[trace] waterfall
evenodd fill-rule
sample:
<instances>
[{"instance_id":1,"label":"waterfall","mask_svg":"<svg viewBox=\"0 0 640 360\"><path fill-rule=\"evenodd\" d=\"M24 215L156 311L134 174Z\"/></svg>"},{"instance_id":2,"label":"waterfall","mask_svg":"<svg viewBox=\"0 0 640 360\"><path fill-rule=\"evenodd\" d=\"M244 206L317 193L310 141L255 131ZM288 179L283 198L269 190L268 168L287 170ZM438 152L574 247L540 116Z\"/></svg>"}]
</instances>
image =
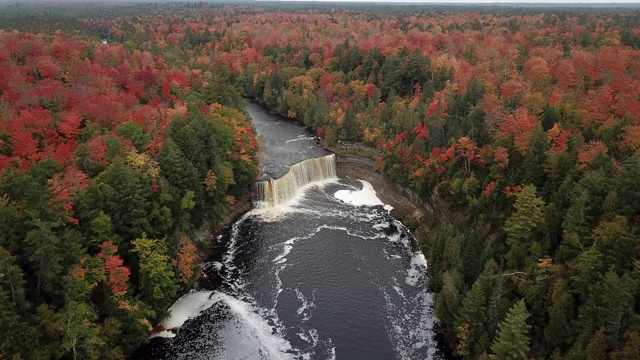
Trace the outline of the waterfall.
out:
<instances>
[{"instance_id":1,"label":"waterfall","mask_svg":"<svg viewBox=\"0 0 640 360\"><path fill-rule=\"evenodd\" d=\"M291 166L288 172L280 178L273 180L262 181L256 183L256 192L255 197L256 203L256 207L274 207L285 203L295 196L300 188L311 183L336 177L335 155L331 154L323 157L308 159Z\"/></svg>"}]
</instances>

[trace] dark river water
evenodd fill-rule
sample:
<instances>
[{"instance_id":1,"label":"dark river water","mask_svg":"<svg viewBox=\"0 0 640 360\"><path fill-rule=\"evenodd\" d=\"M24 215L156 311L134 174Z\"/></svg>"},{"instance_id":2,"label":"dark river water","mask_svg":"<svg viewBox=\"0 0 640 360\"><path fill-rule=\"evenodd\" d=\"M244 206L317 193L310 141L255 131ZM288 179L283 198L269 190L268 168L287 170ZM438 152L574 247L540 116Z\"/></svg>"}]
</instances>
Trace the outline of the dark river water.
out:
<instances>
[{"instance_id":1,"label":"dark river water","mask_svg":"<svg viewBox=\"0 0 640 360\"><path fill-rule=\"evenodd\" d=\"M218 239L224 246L221 260L204 264L205 276L199 289L182 297L172 308L170 317L163 322L166 327L175 329L158 334L133 357L153 359L441 359L434 337L433 297L425 288L426 263L423 254L412 252L410 246L411 235L402 224L390 216L368 183L356 180L331 178L302 187L291 201L276 207L255 209L241 217L225 235ZM255 104L247 103L247 109L259 134L264 137L266 147L261 169L264 178L279 178L288 171L288 166L309 158L328 155L302 127L270 114Z\"/></svg>"}]
</instances>

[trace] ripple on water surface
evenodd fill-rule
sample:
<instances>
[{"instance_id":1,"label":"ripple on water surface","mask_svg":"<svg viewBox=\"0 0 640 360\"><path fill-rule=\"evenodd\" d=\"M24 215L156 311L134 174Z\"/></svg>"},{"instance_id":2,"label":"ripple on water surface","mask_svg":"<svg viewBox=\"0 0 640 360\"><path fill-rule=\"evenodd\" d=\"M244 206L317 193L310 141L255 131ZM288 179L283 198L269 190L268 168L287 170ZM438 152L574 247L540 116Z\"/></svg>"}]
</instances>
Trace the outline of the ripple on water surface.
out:
<instances>
[{"instance_id":1,"label":"ripple on water surface","mask_svg":"<svg viewBox=\"0 0 640 360\"><path fill-rule=\"evenodd\" d=\"M413 253L410 248L411 234L378 203L366 182L347 180L331 180L318 185L309 186L296 201L277 208L252 211L237 222L223 240L227 245L222 261L204 265L208 276L222 279L219 287L188 294L176 303L166 325L169 329L184 321L173 338L155 338L140 354L140 358L275 359L394 359L429 359L442 357L436 351L434 336L433 298L425 289L426 262L422 253ZM361 206L363 191L368 192L367 203L374 206Z\"/></svg>"}]
</instances>

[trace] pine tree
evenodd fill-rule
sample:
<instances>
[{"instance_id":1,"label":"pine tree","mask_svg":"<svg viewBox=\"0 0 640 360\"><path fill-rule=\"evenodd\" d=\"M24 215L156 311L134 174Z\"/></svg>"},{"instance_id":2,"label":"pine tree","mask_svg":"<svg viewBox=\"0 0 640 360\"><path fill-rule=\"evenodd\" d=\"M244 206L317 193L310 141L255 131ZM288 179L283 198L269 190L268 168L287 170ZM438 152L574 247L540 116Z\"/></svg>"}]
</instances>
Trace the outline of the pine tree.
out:
<instances>
[{"instance_id":1,"label":"pine tree","mask_svg":"<svg viewBox=\"0 0 640 360\"><path fill-rule=\"evenodd\" d=\"M128 121L121 124L116 130L118 135L130 140L135 147L140 151L142 151L146 145L150 143L151 139L149 134L145 133L137 124L131 121Z\"/></svg>"},{"instance_id":2,"label":"pine tree","mask_svg":"<svg viewBox=\"0 0 640 360\"><path fill-rule=\"evenodd\" d=\"M609 342L617 346L623 342L623 334L628 327L630 320L634 313L635 296L637 287L636 282L631 278L630 274L626 274L621 277L616 274L613 270L609 270L605 275L600 285L601 305L601 313L603 316L598 319Z\"/></svg>"},{"instance_id":3,"label":"pine tree","mask_svg":"<svg viewBox=\"0 0 640 360\"><path fill-rule=\"evenodd\" d=\"M607 346L606 342L606 338L603 330L601 329L593 336L586 349L586 360L607 360L608 358L606 351Z\"/></svg>"},{"instance_id":4,"label":"pine tree","mask_svg":"<svg viewBox=\"0 0 640 360\"><path fill-rule=\"evenodd\" d=\"M568 339L569 323L573 317L574 308L573 295L569 292L566 280L560 278L554 282L551 291L551 306L548 310L549 321L544 331L545 340L552 346L559 346Z\"/></svg>"},{"instance_id":5,"label":"pine tree","mask_svg":"<svg viewBox=\"0 0 640 360\"><path fill-rule=\"evenodd\" d=\"M444 252L446 239L445 228L441 227L436 238L435 243L432 247L429 255L428 278L428 287L430 291L439 292L442 288L442 275L444 271Z\"/></svg>"},{"instance_id":6,"label":"pine tree","mask_svg":"<svg viewBox=\"0 0 640 360\"><path fill-rule=\"evenodd\" d=\"M27 302L24 289L25 283L22 270L15 264L16 258L11 255L8 251L0 247L0 353L8 358L29 358L29 347L33 345L33 334L36 331L26 323L24 315L30 304Z\"/></svg>"},{"instance_id":7,"label":"pine tree","mask_svg":"<svg viewBox=\"0 0 640 360\"><path fill-rule=\"evenodd\" d=\"M565 219L562 224L563 234L563 238L567 240L568 243L576 247L581 247L589 234L589 229L587 225L590 219L587 214L588 213L590 200L587 191L582 191L579 196L575 197L571 205L565 214Z\"/></svg>"},{"instance_id":8,"label":"pine tree","mask_svg":"<svg viewBox=\"0 0 640 360\"><path fill-rule=\"evenodd\" d=\"M512 241L530 240L533 235L533 230L539 226L543 219L543 213L544 201L536 196L536 190L535 186L529 185L522 188L521 192L518 194L514 205L515 211L505 224L505 230Z\"/></svg>"},{"instance_id":9,"label":"pine tree","mask_svg":"<svg viewBox=\"0 0 640 360\"><path fill-rule=\"evenodd\" d=\"M443 274L443 286L442 290L438 295L436 299L435 311L438 318L444 322L451 323L453 322L453 316L457 311L461 301L461 291L463 284L462 277L459 272L455 270L447 271Z\"/></svg>"},{"instance_id":10,"label":"pine tree","mask_svg":"<svg viewBox=\"0 0 640 360\"><path fill-rule=\"evenodd\" d=\"M520 300L510 309L506 316L505 320L500 323L498 330L497 336L491 347L493 354L489 355L491 360L517 360L526 359L530 348L529 343L529 337L528 333L531 326L525 322L530 315L527 311L524 300Z\"/></svg>"},{"instance_id":11,"label":"pine tree","mask_svg":"<svg viewBox=\"0 0 640 360\"><path fill-rule=\"evenodd\" d=\"M174 201L172 208L172 213L178 220L182 219L186 216L197 221L198 216L195 212L201 210L199 206L188 210L188 214L182 214L186 210L181 207L180 201L190 190L195 195L194 199L197 204L202 204L204 196L203 177L201 178L197 169L176 144L172 139L166 139L164 145L159 154L159 164L164 178L167 179L170 185L170 193Z\"/></svg>"},{"instance_id":12,"label":"pine tree","mask_svg":"<svg viewBox=\"0 0 640 360\"><path fill-rule=\"evenodd\" d=\"M114 232L128 239L134 238L144 233L155 233L149 222L149 213L152 207L150 200L152 193L151 182L144 178L142 174L125 163L121 159L117 159L92 181L86 192L76 200L77 212L80 219L88 222L98 217L101 211L110 217Z\"/></svg>"},{"instance_id":13,"label":"pine tree","mask_svg":"<svg viewBox=\"0 0 640 360\"><path fill-rule=\"evenodd\" d=\"M544 170L547 162L549 146L549 142L547 138L547 135L543 130L541 126L537 126L532 134L525 159L523 164L523 168L525 172L525 182L537 186L545 185L543 180L546 175Z\"/></svg>"},{"instance_id":14,"label":"pine tree","mask_svg":"<svg viewBox=\"0 0 640 360\"><path fill-rule=\"evenodd\" d=\"M524 265L527 255L536 236L535 229L539 227L543 224L543 215L544 201L536 195L536 188L532 184L524 187L518 195L514 205L515 211L505 223L505 230L508 236L508 241L511 247L507 256L507 260L510 267L515 268L520 268Z\"/></svg>"},{"instance_id":15,"label":"pine tree","mask_svg":"<svg viewBox=\"0 0 640 360\"><path fill-rule=\"evenodd\" d=\"M616 188L618 192L619 208L621 213L630 217L634 216L640 212L640 192L637 191L637 180L640 176L640 156L636 155L625 161L622 172L618 175L616 183Z\"/></svg>"},{"instance_id":16,"label":"pine tree","mask_svg":"<svg viewBox=\"0 0 640 360\"><path fill-rule=\"evenodd\" d=\"M563 358L560 349L556 348L551 355L550 360L563 360Z\"/></svg>"},{"instance_id":17,"label":"pine tree","mask_svg":"<svg viewBox=\"0 0 640 360\"><path fill-rule=\"evenodd\" d=\"M477 357L480 352L484 351L487 341L485 324L486 320L486 298L483 292L480 281L476 281L473 286L464 297L456 315L456 325L459 329L466 325L468 330L465 341L467 345L462 347L469 349L467 355L473 358ZM461 344L463 343L460 331L458 335ZM461 353L458 355L465 355Z\"/></svg>"},{"instance_id":18,"label":"pine tree","mask_svg":"<svg viewBox=\"0 0 640 360\"><path fill-rule=\"evenodd\" d=\"M572 272L570 277L572 290L580 295L584 299L588 298L592 288L599 280L602 276L603 262L603 256L595 247L591 247L579 255L578 255L572 265Z\"/></svg>"},{"instance_id":19,"label":"pine tree","mask_svg":"<svg viewBox=\"0 0 640 360\"><path fill-rule=\"evenodd\" d=\"M29 231L24 240L29 252L29 261L37 277L37 292L43 291L52 294L59 291L60 281L60 276L63 270L61 248L62 240L55 234L54 230L58 223L41 221L39 218L32 221L33 230Z\"/></svg>"},{"instance_id":20,"label":"pine tree","mask_svg":"<svg viewBox=\"0 0 640 360\"><path fill-rule=\"evenodd\" d=\"M632 331L629 335L624 347L621 353L621 359L625 360L640 359L640 332L636 331Z\"/></svg>"}]
</instances>

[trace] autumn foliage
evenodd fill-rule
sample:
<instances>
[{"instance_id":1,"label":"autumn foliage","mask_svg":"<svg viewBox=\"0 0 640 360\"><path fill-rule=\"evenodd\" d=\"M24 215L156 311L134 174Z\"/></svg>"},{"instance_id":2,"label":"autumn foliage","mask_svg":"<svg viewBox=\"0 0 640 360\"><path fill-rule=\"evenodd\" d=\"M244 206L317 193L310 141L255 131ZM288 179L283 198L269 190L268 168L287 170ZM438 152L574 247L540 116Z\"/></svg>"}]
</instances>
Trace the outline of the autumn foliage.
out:
<instances>
[{"instance_id":1,"label":"autumn foliage","mask_svg":"<svg viewBox=\"0 0 640 360\"><path fill-rule=\"evenodd\" d=\"M504 354L540 358L632 358L639 347L637 302L640 286L637 262L638 252L640 149L640 17L633 11L606 12L593 9L497 9L394 7L367 11L353 6L296 10L190 3L140 5L134 17L127 8L99 7L77 11L82 21L57 22L57 31L48 17L6 18L9 27L0 34L0 260L26 280L9 283L0 276L0 296L13 293L10 326L29 335L28 327L54 330L71 323L63 336L53 330L36 340L40 346L24 347L20 339L5 336L0 352L25 358L49 357L48 348L60 357L120 358L146 338L150 320L155 320L170 306L180 286L191 287L198 277L198 250L189 236L195 225L219 222L227 207L246 198L256 170L258 141L242 109L245 95L279 114L300 120L332 148L340 141L356 142L388 180L415 191L424 202L434 201L443 215L440 224L413 224L429 261L429 289L436 293L435 312L443 324L446 341L460 356L490 358ZM106 324L122 333L79 337L74 334L106 334ZM84 342L77 354L65 344Z\"/></svg>"},{"instance_id":2,"label":"autumn foliage","mask_svg":"<svg viewBox=\"0 0 640 360\"><path fill-rule=\"evenodd\" d=\"M8 254L3 265L15 270L8 281L0 273L0 298L13 300L0 326L0 356L31 358L123 358L148 337L151 324L162 318L179 293L194 287L199 274L200 250L186 235L205 221L215 225L234 201L246 201L257 166L257 140L248 118L240 111L241 98L224 77L224 72L204 72L201 68L171 63L165 57L144 49L131 49L121 44L109 44L60 31L53 34L0 31L0 228L0 255ZM132 253L134 241L141 238L156 245L147 252ZM28 341L18 338L36 328L44 329ZM5 332L5 327L16 333L17 337Z\"/></svg>"}]
</instances>

